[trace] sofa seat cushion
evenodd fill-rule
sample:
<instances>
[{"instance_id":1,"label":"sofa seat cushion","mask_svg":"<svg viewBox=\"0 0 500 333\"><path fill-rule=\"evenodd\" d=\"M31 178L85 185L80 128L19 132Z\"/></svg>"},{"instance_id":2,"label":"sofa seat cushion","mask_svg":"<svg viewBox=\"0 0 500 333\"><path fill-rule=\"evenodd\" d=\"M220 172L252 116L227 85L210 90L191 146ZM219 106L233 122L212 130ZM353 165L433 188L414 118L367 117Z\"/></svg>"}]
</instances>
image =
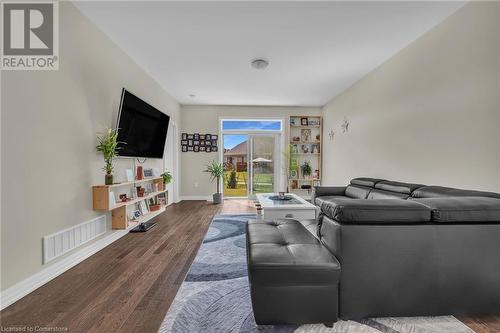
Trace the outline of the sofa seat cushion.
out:
<instances>
[{"instance_id":1,"label":"sofa seat cushion","mask_svg":"<svg viewBox=\"0 0 500 333\"><path fill-rule=\"evenodd\" d=\"M412 199L414 201L427 206L431 209L431 213L432 221L438 223L471 222L500 222L500 199L483 197L440 197L436 198Z\"/></svg>"},{"instance_id":2,"label":"sofa seat cushion","mask_svg":"<svg viewBox=\"0 0 500 333\"><path fill-rule=\"evenodd\" d=\"M375 188L378 189L393 192L405 194L409 195L415 190L424 186L426 185L419 184L407 183L391 181L382 181L375 184Z\"/></svg>"},{"instance_id":3,"label":"sofa seat cushion","mask_svg":"<svg viewBox=\"0 0 500 333\"><path fill-rule=\"evenodd\" d=\"M345 196L356 199L366 199L369 193L372 189L373 188L356 185L348 185L345 191Z\"/></svg>"},{"instance_id":4,"label":"sofa seat cushion","mask_svg":"<svg viewBox=\"0 0 500 333\"><path fill-rule=\"evenodd\" d=\"M340 276L340 265L336 258L298 221L289 219L281 219L271 222L249 221L247 228L247 255L249 272L253 283L261 285L333 285L338 283Z\"/></svg>"},{"instance_id":5,"label":"sofa seat cushion","mask_svg":"<svg viewBox=\"0 0 500 333\"><path fill-rule=\"evenodd\" d=\"M407 194L400 193L388 191L376 189L372 189L368 195L367 199L406 199L410 196Z\"/></svg>"},{"instance_id":6,"label":"sofa seat cushion","mask_svg":"<svg viewBox=\"0 0 500 333\"><path fill-rule=\"evenodd\" d=\"M329 201L335 198L338 198L353 199L346 196L320 196L313 199L315 200L314 203L316 205L320 208L324 201L325 202Z\"/></svg>"},{"instance_id":7,"label":"sofa seat cushion","mask_svg":"<svg viewBox=\"0 0 500 333\"><path fill-rule=\"evenodd\" d=\"M481 191L471 190L466 190L454 188L438 186L425 186L415 190L412 194L412 198L422 198L445 197L457 197L461 196L470 197L485 197L500 198L500 194L498 193Z\"/></svg>"},{"instance_id":8,"label":"sofa seat cushion","mask_svg":"<svg viewBox=\"0 0 500 333\"><path fill-rule=\"evenodd\" d=\"M431 213L430 208L414 201L404 200L385 199L359 200L335 198L327 202L324 202L321 207L322 214L324 214L330 218L341 223L358 224L409 224L429 222L431 217Z\"/></svg>"},{"instance_id":9,"label":"sofa seat cushion","mask_svg":"<svg viewBox=\"0 0 500 333\"><path fill-rule=\"evenodd\" d=\"M351 184L356 185L362 186L369 187L373 188L378 182L383 181L383 179L374 178L360 177L359 178L355 178L350 181Z\"/></svg>"}]
</instances>

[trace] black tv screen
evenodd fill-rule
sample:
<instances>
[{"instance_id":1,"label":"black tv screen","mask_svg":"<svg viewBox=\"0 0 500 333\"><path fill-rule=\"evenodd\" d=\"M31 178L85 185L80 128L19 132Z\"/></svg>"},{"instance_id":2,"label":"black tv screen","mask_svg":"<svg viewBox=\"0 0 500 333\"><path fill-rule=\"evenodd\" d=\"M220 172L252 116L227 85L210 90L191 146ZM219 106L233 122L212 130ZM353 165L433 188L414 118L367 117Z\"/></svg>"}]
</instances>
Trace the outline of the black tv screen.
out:
<instances>
[{"instance_id":1,"label":"black tv screen","mask_svg":"<svg viewBox=\"0 0 500 333\"><path fill-rule=\"evenodd\" d=\"M121 97L120 110L117 123L119 144L118 155L126 157L159 158L163 158L164 149L169 123L170 117L126 90L123 88Z\"/></svg>"}]
</instances>

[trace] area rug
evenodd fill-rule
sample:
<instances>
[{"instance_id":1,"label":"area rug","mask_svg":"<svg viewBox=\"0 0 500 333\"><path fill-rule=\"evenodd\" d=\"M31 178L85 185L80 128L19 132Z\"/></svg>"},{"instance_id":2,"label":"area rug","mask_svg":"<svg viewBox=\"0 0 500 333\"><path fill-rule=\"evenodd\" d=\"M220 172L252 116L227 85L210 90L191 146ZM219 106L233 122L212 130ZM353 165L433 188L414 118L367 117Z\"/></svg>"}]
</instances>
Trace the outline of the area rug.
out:
<instances>
[{"instance_id":1,"label":"area rug","mask_svg":"<svg viewBox=\"0 0 500 333\"><path fill-rule=\"evenodd\" d=\"M210 226L198 253L165 318L160 328L160 333L224 333L228 332L291 333L348 333L469 333L473 331L453 316L397 318L374 318L357 321L337 321L331 329L321 324L309 325L289 325L257 326L253 317L247 276L245 238L245 225L248 220L256 217L253 215L217 215Z\"/></svg>"}]
</instances>

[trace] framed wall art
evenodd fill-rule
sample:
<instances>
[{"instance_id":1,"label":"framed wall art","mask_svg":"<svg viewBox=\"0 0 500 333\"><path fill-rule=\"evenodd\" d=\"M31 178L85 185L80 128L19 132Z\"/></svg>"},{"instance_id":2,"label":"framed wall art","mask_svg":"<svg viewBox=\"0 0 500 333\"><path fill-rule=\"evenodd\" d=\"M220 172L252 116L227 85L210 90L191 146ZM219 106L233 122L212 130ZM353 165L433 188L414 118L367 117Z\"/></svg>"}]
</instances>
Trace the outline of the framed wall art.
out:
<instances>
[{"instance_id":1,"label":"framed wall art","mask_svg":"<svg viewBox=\"0 0 500 333\"><path fill-rule=\"evenodd\" d=\"M181 133L181 152L218 152L218 135L214 134L187 133Z\"/></svg>"}]
</instances>

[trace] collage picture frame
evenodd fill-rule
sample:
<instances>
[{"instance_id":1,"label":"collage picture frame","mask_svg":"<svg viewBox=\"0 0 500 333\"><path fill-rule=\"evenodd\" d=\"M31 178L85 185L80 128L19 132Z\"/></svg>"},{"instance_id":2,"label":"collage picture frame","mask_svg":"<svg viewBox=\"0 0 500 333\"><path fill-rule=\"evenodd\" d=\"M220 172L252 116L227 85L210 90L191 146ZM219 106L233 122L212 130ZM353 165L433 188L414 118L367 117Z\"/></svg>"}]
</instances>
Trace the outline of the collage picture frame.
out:
<instances>
[{"instance_id":1,"label":"collage picture frame","mask_svg":"<svg viewBox=\"0 0 500 333\"><path fill-rule=\"evenodd\" d=\"M185 133L181 133L181 152L217 152L218 150L218 135L214 134Z\"/></svg>"}]
</instances>

